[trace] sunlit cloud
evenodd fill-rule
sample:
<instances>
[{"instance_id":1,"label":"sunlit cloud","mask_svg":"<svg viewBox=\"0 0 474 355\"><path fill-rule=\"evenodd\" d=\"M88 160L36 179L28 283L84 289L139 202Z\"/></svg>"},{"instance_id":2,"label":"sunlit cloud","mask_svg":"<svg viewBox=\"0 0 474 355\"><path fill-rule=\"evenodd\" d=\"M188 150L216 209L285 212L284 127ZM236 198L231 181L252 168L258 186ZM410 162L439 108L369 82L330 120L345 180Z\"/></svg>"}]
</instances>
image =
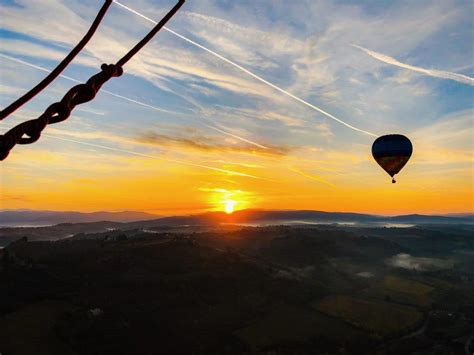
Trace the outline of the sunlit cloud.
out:
<instances>
[{"instance_id":1,"label":"sunlit cloud","mask_svg":"<svg viewBox=\"0 0 474 355\"><path fill-rule=\"evenodd\" d=\"M170 136L152 131L148 131L141 134L136 138L138 142L143 143L150 144L158 146L173 147L184 149L188 149L204 151L231 152L254 154L264 154L280 156L288 154L291 149L290 147L262 147L251 144L243 145L235 145L223 144L221 141L209 136L195 135L188 137Z\"/></svg>"},{"instance_id":2,"label":"sunlit cloud","mask_svg":"<svg viewBox=\"0 0 474 355\"><path fill-rule=\"evenodd\" d=\"M439 121L428 126L417 130L413 133L413 138L417 144L416 157L419 162L425 164L438 165L447 165L455 163L463 163L472 164L474 161L474 152L473 148L474 136L474 128L473 124L474 110L469 109L458 112L455 112L448 115L444 115Z\"/></svg>"},{"instance_id":3,"label":"sunlit cloud","mask_svg":"<svg viewBox=\"0 0 474 355\"><path fill-rule=\"evenodd\" d=\"M169 159L164 157L145 154L139 153L135 151L127 150L118 148L110 147L98 144L80 141L57 136L53 135L49 135L43 134L43 135L51 137L58 140L68 141L74 143L95 147L112 151L134 155L148 158L157 160L161 160L200 168L211 170L222 173L239 176L252 178L256 179L260 179L260 177L235 171L213 167L181 160L173 159Z\"/></svg>"}]
</instances>

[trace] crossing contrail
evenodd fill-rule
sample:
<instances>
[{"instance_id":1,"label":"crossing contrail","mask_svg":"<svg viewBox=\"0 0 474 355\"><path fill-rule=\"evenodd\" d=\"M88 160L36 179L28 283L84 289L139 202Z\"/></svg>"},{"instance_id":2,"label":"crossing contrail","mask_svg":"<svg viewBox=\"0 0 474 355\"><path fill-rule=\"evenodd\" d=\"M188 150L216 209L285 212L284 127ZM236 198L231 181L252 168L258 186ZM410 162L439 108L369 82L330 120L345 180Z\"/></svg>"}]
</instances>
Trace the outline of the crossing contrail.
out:
<instances>
[{"instance_id":1,"label":"crossing contrail","mask_svg":"<svg viewBox=\"0 0 474 355\"><path fill-rule=\"evenodd\" d=\"M101 89L101 91L115 97L152 109L158 111L166 113L175 114L184 114L182 113L168 110L137 101L133 99L114 93L104 89ZM30 67L44 72L51 73L51 70L17 58L7 55L0 53L0 57L4 58L17 63L25 65ZM76 79L66 75L60 74L59 76L65 79L76 83L81 84L82 82Z\"/></svg>"},{"instance_id":2,"label":"crossing contrail","mask_svg":"<svg viewBox=\"0 0 474 355\"><path fill-rule=\"evenodd\" d=\"M316 111L355 131L375 137L377 137L377 135L368 131L358 128L347 123L322 109L310 103L287 91L270 82L247 69L229 59L214 51L180 34L164 25L163 29L189 43L203 50L242 71L257 80L265 84L295 100ZM141 13L115 0L113 0L114 3L128 11L154 24L157 24L157 22Z\"/></svg>"},{"instance_id":3,"label":"crossing contrail","mask_svg":"<svg viewBox=\"0 0 474 355\"><path fill-rule=\"evenodd\" d=\"M296 168L289 166L288 168L289 170L298 174L304 177L314 180L318 182L329 186L334 188L337 187L333 184L327 181L319 176L313 174L313 175L306 173Z\"/></svg>"},{"instance_id":4,"label":"crossing contrail","mask_svg":"<svg viewBox=\"0 0 474 355\"><path fill-rule=\"evenodd\" d=\"M230 170L217 168L205 165L193 163L188 161L164 158L146 154L139 153L134 151L111 147L93 143L85 142L77 140L66 138L61 137L54 135L42 133L44 136L55 139L74 143L103 149L133 155L168 162L195 167L201 168L214 171L225 173L230 175L246 177L256 179L267 180L267 179L260 177L248 174L238 172Z\"/></svg>"},{"instance_id":5,"label":"crossing contrail","mask_svg":"<svg viewBox=\"0 0 474 355\"><path fill-rule=\"evenodd\" d=\"M204 123L202 123L203 126L207 126L206 127L211 129L229 136L240 140L245 142L263 149L269 149L269 148L265 146L249 140L243 137L241 137L237 135L232 134L221 129Z\"/></svg>"},{"instance_id":6,"label":"crossing contrail","mask_svg":"<svg viewBox=\"0 0 474 355\"><path fill-rule=\"evenodd\" d=\"M165 161L182 165L190 166L219 172L224 173L235 176L239 176L262 180L273 181L262 177L256 176L249 174L238 172L232 170L222 169L201 164L198 164L187 161L174 159L165 158L152 155L135 152L135 151L117 148L99 144L86 142L78 140L67 138L61 137L55 134L49 134L43 132L41 135L49 138L83 145L107 150L122 153L148 158L156 160ZM0 123L0 127L3 128L5 127L5 123Z\"/></svg>"},{"instance_id":7,"label":"crossing contrail","mask_svg":"<svg viewBox=\"0 0 474 355\"><path fill-rule=\"evenodd\" d=\"M101 88L101 91L115 97L138 105L161 112L170 113L170 114L187 115L187 114L179 112L173 111L168 110L151 105L132 99L128 97L117 94ZM206 127L214 130L228 136L250 144L258 147L264 149L268 149L268 148L258 143L252 141L243 137L238 136L230 133L218 128L211 125L199 122L199 124ZM34 64L21 59L0 53L0 57L20 64L25 65L38 70L49 73L51 72L51 70ZM75 83L83 83L76 79L63 74L58 75L67 80L71 81Z\"/></svg>"}]
</instances>

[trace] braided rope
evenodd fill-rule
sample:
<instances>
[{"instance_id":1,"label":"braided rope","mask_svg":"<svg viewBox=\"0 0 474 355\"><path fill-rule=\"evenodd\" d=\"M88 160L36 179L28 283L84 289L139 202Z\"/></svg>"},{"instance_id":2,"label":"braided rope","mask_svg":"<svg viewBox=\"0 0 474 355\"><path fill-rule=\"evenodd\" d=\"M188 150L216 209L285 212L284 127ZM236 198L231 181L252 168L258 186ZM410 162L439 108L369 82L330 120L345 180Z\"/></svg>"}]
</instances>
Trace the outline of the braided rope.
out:
<instances>
[{"instance_id":1,"label":"braided rope","mask_svg":"<svg viewBox=\"0 0 474 355\"><path fill-rule=\"evenodd\" d=\"M123 72L122 68L113 64L103 64L100 72L91 77L85 84L80 84L73 87L65 94L61 101L51 104L42 115L37 118L19 124L0 137L0 160L4 160L8 155L11 149L17 144L30 144L36 142L40 137L42 132L48 124L52 124L61 122L65 120L70 116L73 109L78 105L92 100L105 82L111 78L120 76Z\"/></svg>"},{"instance_id":2,"label":"braided rope","mask_svg":"<svg viewBox=\"0 0 474 355\"><path fill-rule=\"evenodd\" d=\"M112 0L105 0L104 4L98 13L94 21L88 31L78 44L74 47L58 66L46 77L39 83L29 91L0 112L0 120L2 120L11 114L34 97L57 78L60 74L86 45L93 36L106 13L112 3Z\"/></svg>"},{"instance_id":3,"label":"braided rope","mask_svg":"<svg viewBox=\"0 0 474 355\"><path fill-rule=\"evenodd\" d=\"M0 161L3 161L9 154L12 148L17 144L30 144L36 142L47 125L61 122L67 119L77 105L93 100L103 84L113 77L120 77L123 73L122 66L136 54L166 23L179 9L186 0L180 0L155 27L138 43L123 57L115 64L102 64L101 71L93 76L84 84L80 84L73 87L65 94L61 101L51 104L39 117L19 124L4 134L0 136Z\"/></svg>"}]
</instances>

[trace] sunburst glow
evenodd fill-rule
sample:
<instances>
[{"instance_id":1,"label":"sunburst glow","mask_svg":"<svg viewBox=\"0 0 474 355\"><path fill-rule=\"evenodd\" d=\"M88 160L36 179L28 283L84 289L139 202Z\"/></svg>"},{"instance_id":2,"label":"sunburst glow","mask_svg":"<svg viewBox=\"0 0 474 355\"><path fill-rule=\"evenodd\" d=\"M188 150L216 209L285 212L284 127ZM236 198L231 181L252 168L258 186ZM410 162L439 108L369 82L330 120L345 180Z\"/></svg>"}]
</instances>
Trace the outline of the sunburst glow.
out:
<instances>
[{"instance_id":1,"label":"sunburst glow","mask_svg":"<svg viewBox=\"0 0 474 355\"><path fill-rule=\"evenodd\" d=\"M216 211L222 211L230 214L238 210L247 209L256 204L257 200L256 194L252 192L239 189L228 189L220 187L203 187L198 190L205 193L203 197L207 202L211 210Z\"/></svg>"},{"instance_id":2,"label":"sunburst glow","mask_svg":"<svg viewBox=\"0 0 474 355\"><path fill-rule=\"evenodd\" d=\"M231 200L227 200L226 202L225 200L225 207L224 209L227 214L230 214L234 212L234 208L236 204L236 201Z\"/></svg>"}]
</instances>

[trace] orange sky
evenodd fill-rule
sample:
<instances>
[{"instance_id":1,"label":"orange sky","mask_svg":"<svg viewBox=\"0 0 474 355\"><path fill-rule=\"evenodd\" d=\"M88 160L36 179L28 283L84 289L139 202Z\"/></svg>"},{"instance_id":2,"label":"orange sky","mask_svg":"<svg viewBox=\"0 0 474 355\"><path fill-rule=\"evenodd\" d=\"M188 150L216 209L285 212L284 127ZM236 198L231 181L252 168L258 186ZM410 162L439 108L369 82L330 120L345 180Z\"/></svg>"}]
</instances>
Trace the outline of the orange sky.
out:
<instances>
[{"instance_id":1,"label":"orange sky","mask_svg":"<svg viewBox=\"0 0 474 355\"><path fill-rule=\"evenodd\" d=\"M227 2L189 1L169 24L175 33L164 30L124 67L124 75L109 81L93 101L77 107L67 121L48 126L37 143L16 146L5 161L0 163L0 209L21 209L92 211L140 210L161 214L186 214L227 208L302 209L398 214L415 213L429 214L474 212L474 150L472 54L472 17L468 2L395 2L388 7L376 2L303 1L305 12L293 1ZM62 6L52 1L1 4L0 107L5 107L45 77L45 72L55 67L87 29L100 4L73 0ZM151 28L150 22L114 3L91 41L67 69L48 88L0 124L1 134L20 122L39 116L50 104L61 99L71 87L95 74L101 63L114 63ZM406 135L413 142L414 154L394 183L370 156L374 135L379 135L397 133ZM153 18L169 9L169 2L127 1L128 5ZM324 21L314 21L314 15L323 13ZM263 5L268 11L256 11Z\"/></svg>"},{"instance_id":2,"label":"orange sky","mask_svg":"<svg viewBox=\"0 0 474 355\"><path fill-rule=\"evenodd\" d=\"M188 165L188 160L167 161L172 153L152 154L148 157L130 155L69 142L61 147L66 152L56 152L35 147L19 148L1 166L1 208L30 208L34 209L90 211L105 210L140 210L158 214L176 214L195 213L211 210L223 210L230 200L236 209L252 208L273 209L308 209L330 211L351 211L384 214L473 212L472 170L455 167L448 169L426 171L426 164L421 153L415 155L399 176L397 184L392 184L389 177L376 164L368 154L332 153L327 156L319 154L321 159L313 159L311 149L298 151L291 155L279 156L270 156L253 153L249 154L193 151L193 165ZM216 167L220 170L213 170L205 167Z\"/></svg>"}]
</instances>

